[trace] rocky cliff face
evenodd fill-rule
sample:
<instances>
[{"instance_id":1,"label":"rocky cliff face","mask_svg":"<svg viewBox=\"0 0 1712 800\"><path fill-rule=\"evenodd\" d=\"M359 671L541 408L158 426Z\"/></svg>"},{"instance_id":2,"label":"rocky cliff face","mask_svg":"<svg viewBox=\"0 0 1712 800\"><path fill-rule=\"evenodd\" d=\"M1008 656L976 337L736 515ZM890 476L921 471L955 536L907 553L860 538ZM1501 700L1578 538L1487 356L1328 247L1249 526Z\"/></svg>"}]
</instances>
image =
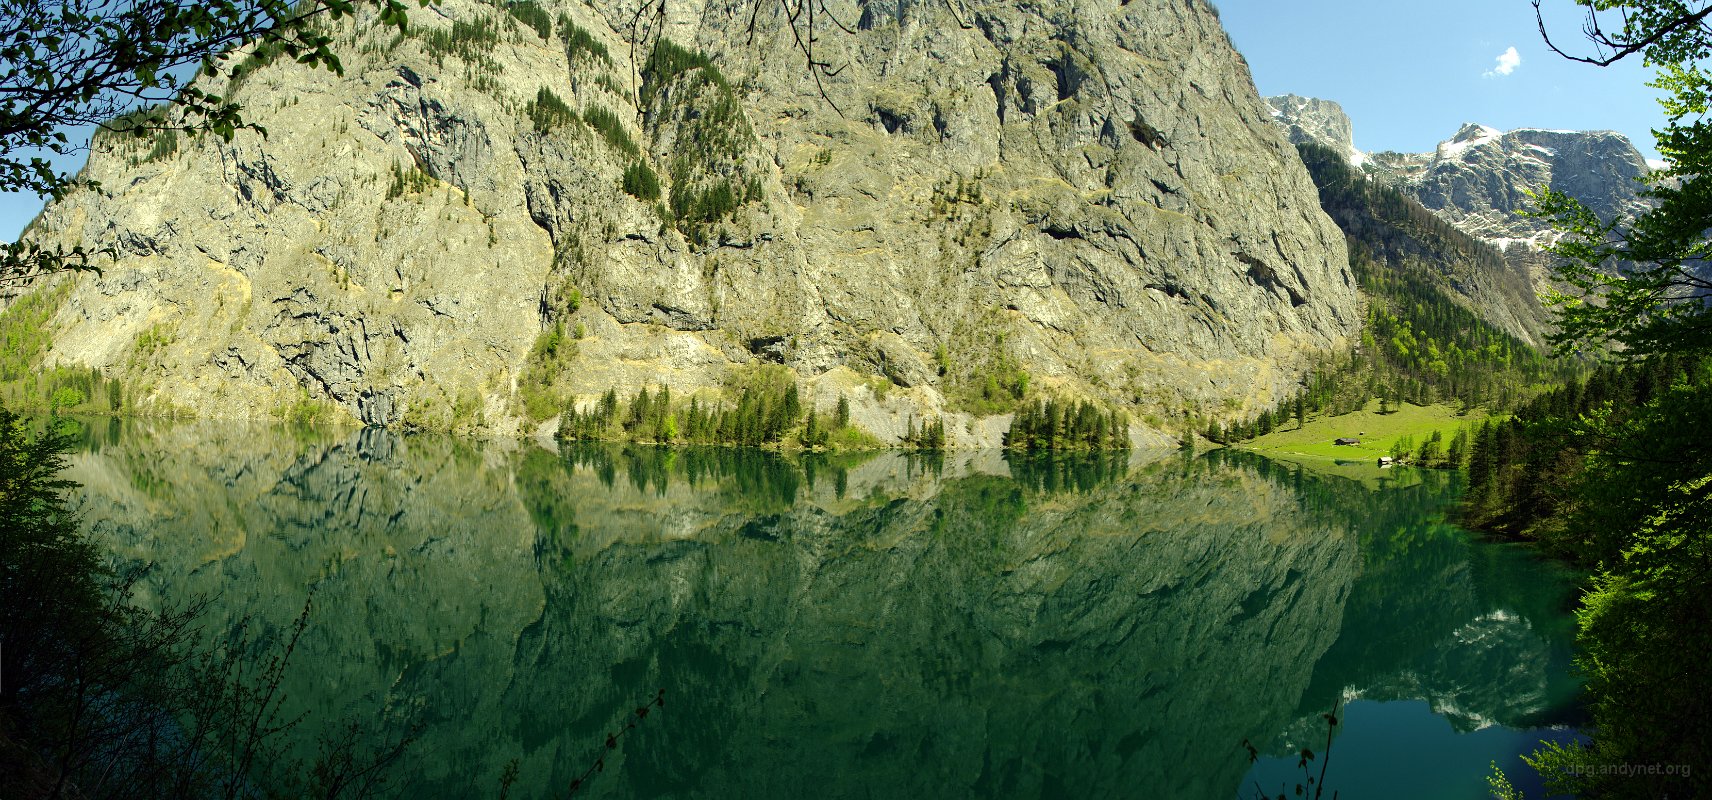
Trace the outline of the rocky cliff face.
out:
<instances>
[{"instance_id":1,"label":"rocky cliff face","mask_svg":"<svg viewBox=\"0 0 1712 800\"><path fill-rule=\"evenodd\" d=\"M32 236L119 248L119 261L77 285L56 315L51 362L94 366L126 380L130 398L210 416L251 417L311 406L373 424L510 431L531 429L563 401L655 385L706 392L757 362L787 365L822 407L848 395L882 439L901 434L910 415L947 414L953 444L993 444L1003 425L975 424L971 399L995 383L1102 399L1166 419L1187 409L1239 414L1287 393L1315 355L1341 346L1360 318L1340 236L1316 205L1313 185L1268 116L1210 7L1197 0L1140 0L1118 6L977 3L956 19L944 4L832 3L855 33L826 37L817 56L845 67L818 93L777 20L762 16L754 44L725 7L672 4L662 31L680 50L632 33L632 7L548 2L542 20L472 0L450 0L414 16L408 37L359 23L337 30L345 78L256 55L236 85L209 87L239 99L269 136L98 143L86 173L103 185L48 208ZM552 398L529 411L523 393ZM566 346L539 347L557 329Z\"/></svg>"}]
</instances>

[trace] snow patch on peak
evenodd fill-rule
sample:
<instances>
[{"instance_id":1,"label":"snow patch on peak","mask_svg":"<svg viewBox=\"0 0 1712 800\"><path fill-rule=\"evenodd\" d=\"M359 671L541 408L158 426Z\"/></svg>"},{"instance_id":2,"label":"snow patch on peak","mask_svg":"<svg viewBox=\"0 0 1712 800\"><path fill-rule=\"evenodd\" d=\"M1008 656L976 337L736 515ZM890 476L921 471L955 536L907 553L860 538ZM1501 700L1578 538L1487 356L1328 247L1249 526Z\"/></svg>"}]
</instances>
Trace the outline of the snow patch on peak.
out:
<instances>
[{"instance_id":1,"label":"snow patch on peak","mask_svg":"<svg viewBox=\"0 0 1712 800\"><path fill-rule=\"evenodd\" d=\"M1465 123L1452 138L1439 144L1436 153L1439 158L1456 157L1468 149L1499 140L1504 135L1502 131L1492 127L1475 123Z\"/></svg>"},{"instance_id":2,"label":"snow patch on peak","mask_svg":"<svg viewBox=\"0 0 1712 800\"><path fill-rule=\"evenodd\" d=\"M1487 139L1502 136L1503 132L1490 126L1476 123L1464 123L1450 141L1461 142L1479 139Z\"/></svg>"}]
</instances>

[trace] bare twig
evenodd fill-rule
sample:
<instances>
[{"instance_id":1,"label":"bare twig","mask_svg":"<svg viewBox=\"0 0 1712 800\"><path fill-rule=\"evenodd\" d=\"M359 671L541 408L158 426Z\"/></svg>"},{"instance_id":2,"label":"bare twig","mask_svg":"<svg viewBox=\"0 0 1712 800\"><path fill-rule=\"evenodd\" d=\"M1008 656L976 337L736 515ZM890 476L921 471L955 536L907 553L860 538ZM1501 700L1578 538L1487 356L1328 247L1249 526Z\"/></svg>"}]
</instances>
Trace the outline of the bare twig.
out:
<instances>
[{"instance_id":1,"label":"bare twig","mask_svg":"<svg viewBox=\"0 0 1712 800\"><path fill-rule=\"evenodd\" d=\"M1530 0L1535 12L1538 30L1549 49L1565 59L1600 66L1608 66L1626 57L1643 50L1673 33L1696 26L1706 29L1705 19L1712 14L1712 6L1683 16L1664 25L1643 38L1631 42L1607 34L1599 22L1596 11L1589 10L1587 20L1583 24L1583 34L1595 45L1597 56L1576 56L1562 50L1552 39L1548 32L1541 7L1543 0ZM1630 19L1625 8L1621 16L1626 31L1629 27Z\"/></svg>"},{"instance_id":2,"label":"bare twig","mask_svg":"<svg viewBox=\"0 0 1712 800\"><path fill-rule=\"evenodd\" d=\"M615 750L620 739L631 731L636 729L639 722L646 719L654 709L663 709L665 688L661 688L653 699L634 710L633 715L626 713L625 724L615 733L609 733L604 742L604 750L583 772L580 776L572 780L568 788L568 795L575 795L595 773L605 771L605 751Z\"/></svg>"}]
</instances>

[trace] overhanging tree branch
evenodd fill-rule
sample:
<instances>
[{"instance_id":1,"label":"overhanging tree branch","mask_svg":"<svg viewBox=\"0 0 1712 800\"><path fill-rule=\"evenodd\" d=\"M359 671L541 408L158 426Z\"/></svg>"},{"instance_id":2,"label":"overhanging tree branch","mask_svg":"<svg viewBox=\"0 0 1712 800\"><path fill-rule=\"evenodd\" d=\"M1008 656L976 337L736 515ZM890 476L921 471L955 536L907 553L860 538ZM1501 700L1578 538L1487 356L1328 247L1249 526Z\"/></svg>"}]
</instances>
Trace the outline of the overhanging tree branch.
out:
<instances>
[{"instance_id":1,"label":"overhanging tree branch","mask_svg":"<svg viewBox=\"0 0 1712 800\"><path fill-rule=\"evenodd\" d=\"M1549 49L1565 59L1600 66L1607 66L1665 40L1669 36L1699 27L1706 32L1705 20L1712 12L1712 6L1679 17L1652 30L1638 39L1629 40L1628 34L1635 29L1638 21L1630 17L1627 7L1618 9L1623 21L1624 33L1613 36L1605 31L1598 18L1596 10L1590 10L1582 32L1594 44L1599 56L1577 56L1564 51L1551 39L1541 7L1543 0L1530 0L1535 12L1537 26L1542 39Z\"/></svg>"}]
</instances>

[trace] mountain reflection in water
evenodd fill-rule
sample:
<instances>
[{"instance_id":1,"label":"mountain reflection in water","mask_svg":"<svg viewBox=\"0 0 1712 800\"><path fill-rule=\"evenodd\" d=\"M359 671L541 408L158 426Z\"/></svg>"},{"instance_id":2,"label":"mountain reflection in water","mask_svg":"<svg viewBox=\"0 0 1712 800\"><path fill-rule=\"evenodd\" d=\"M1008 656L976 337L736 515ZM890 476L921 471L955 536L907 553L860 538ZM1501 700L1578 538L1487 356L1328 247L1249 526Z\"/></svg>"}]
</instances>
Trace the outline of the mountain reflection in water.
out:
<instances>
[{"instance_id":1,"label":"mountain reflection in water","mask_svg":"<svg viewBox=\"0 0 1712 800\"><path fill-rule=\"evenodd\" d=\"M1565 578L1510 548L1477 542L1439 519L1456 490L1450 475L1397 470L1377 489L1236 454L1010 459L998 452L795 457L725 449L577 447L556 454L536 444L255 425L95 420L73 462L86 523L124 558L153 562L140 597L215 595L213 630L247 616L261 630L286 630L313 588L315 611L287 681L288 713L313 712L296 732L306 755L329 727L355 717L381 736L418 725L418 737L391 778L398 797L495 796L508 761L520 766L512 797L561 796L597 755L607 755L591 797L1230 797L1250 784L1245 738L1279 756L1325 735L1316 717L1337 699L1421 700L1461 731L1573 721ZM667 704L606 753L605 735L663 687Z\"/></svg>"}]
</instances>

